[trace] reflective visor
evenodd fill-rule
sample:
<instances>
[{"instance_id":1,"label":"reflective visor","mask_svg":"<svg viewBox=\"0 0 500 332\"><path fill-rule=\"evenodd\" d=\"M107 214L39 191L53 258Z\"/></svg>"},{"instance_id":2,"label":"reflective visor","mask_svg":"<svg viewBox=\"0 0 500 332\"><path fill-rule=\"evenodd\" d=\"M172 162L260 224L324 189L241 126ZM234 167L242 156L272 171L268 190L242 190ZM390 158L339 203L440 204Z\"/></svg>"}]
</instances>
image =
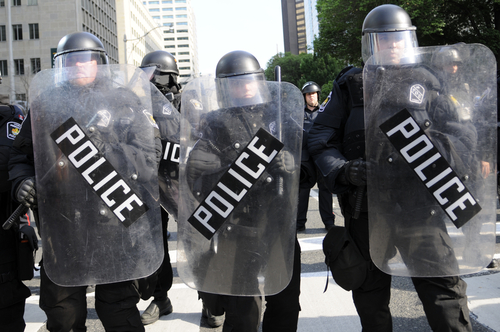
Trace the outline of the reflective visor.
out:
<instances>
[{"instance_id":1,"label":"reflective visor","mask_svg":"<svg viewBox=\"0 0 500 332\"><path fill-rule=\"evenodd\" d=\"M255 74L250 74L220 78L216 78L219 105L222 107L231 107L253 105L268 102L270 98L265 79L264 73L259 73Z\"/></svg>"},{"instance_id":2,"label":"reflective visor","mask_svg":"<svg viewBox=\"0 0 500 332\"><path fill-rule=\"evenodd\" d=\"M363 60L366 64L370 57L378 52L391 49L409 49L418 47L418 43L415 30L407 30L403 31L381 32L365 33L362 38L362 54ZM404 57L400 54L400 58Z\"/></svg>"},{"instance_id":3,"label":"reflective visor","mask_svg":"<svg viewBox=\"0 0 500 332\"><path fill-rule=\"evenodd\" d=\"M59 55L55 59L55 68L59 68L76 66L78 64L82 64L89 63L92 61L96 61L97 64L107 64L108 62L107 55L102 52L94 51L74 51L76 52L71 52Z\"/></svg>"}]
</instances>

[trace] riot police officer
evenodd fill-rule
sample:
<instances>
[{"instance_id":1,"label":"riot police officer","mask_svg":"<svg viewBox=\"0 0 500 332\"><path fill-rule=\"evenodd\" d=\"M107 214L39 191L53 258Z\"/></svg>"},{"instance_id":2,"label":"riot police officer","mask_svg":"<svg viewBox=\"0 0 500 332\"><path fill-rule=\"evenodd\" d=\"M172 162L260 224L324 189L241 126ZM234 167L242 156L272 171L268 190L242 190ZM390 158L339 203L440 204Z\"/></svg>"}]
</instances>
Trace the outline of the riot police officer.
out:
<instances>
[{"instance_id":1,"label":"riot police officer","mask_svg":"<svg viewBox=\"0 0 500 332\"><path fill-rule=\"evenodd\" d=\"M152 66L157 66L151 78L151 82L161 91L179 112L181 108L181 85L177 81L179 73L177 61L173 55L165 51L159 50L148 53L143 59L141 63L141 68Z\"/></svg>"},{"instance_id":2,"label":"riot police officer","mask_svg":"<svg viewBox=\"0 0 500 332\"><path fill-rule=\"evenodd\" d=\"M320 96L321 89L317 83L310 81L305 83L301 90L304 96L305 106L304 110L303 139L303 143L301 159L301 179L299 191L299 200L297 222L297 231L305 231L305 224L307 221L307 217L310 189L315 183L317 178L315 168L307 150L307 135L318 113L319 105L318 101ZM318 182L319 194L319 213L327 231L333 227L335 218L333 211L333 202L332 195L325 185L323 181Z\"/></svg>"},{"instance_id":3,"label":"riot police officer","mask_svg":"<svg viewBox=\"0 0 500 332\"><path fill-rule=\"evenodd\" d=\"M108 110L116 106L118 117L122 111L127 115L115 123L123 129L120 133L131 135L137 144L142 144L139 134L125 127L133 120L131 111L139 105L135 95L129 91L114 89L112 82L105 77L99 77L100 65L108 64L108 57L101 41L95 36L86 32L77 32L66 35L60 40L55 57L55 67L69 69L60 71L63 75L74 69L76 73L51 91L32 103L43 109L51 105L62 112L71 110L80 105L86 109L76 109L75 112L95 109L101 95L94 98L91 91L100 92L110 91L115 94L114 105L110 104ZM86 286L67 287L55 284L48 276L42 263L40 294L40 306L47 316L47 329L51 331L86 331L85 323L87 315ZM140 289L137 281L126 281L96 285L96 311L105 329L115 331L145 331L136 305L140 299ZM14 152L9 165L9 174L13 181L13 196L20 202L32 208L37 203L33 154L30 112L14 144ZM106 142L107 129L112 129L108 118L102 117L101 132L95 131L95 145L99 147ZM69 98L52 102L58 91L64 91ZM46 223L47 228L39 229L42 236L50 229L50 223ZM57 238L53 237L50 242L56 247ZM62 271L77 274L83 271ZM153 175L146 172L142 176L149 177ZM130 162L135 163L135 159L131 156ZM139 158L148 159L139 153ZM157 160L161 151L157 151ZM101 111L105 116L107 111Z\"/></svg>"},{"instance_id":4,"label":"riot police officer","mask_svg":"<svg viewBox=\"0 0 500 332\"><path fill-rule=\"evenodd\" d=\"M165 149L169 144L169 138L178 136L180 128L176 117L172 116L165 118L164 114L165 100L161 96L165 96L173 104L177 111L180 111L181 101L180 84L177 83L177 77L179 73L177 65L177 60L168 52L160 50L148 53L143 59L140 67L144 69L151 67L155 67L154 71L150 79L151 83L160 91L161 97L152 91L153 114L158 125L163 144L162 156L165 155ZM144 325L151 324L158 320L161 316L170 314L173 310L172 305L167 293L172 286L173 280L173 274L168 251L168 239L170 236L168 229L168 223L169 215L162 207L161 212L164 247L164 259L160 268L154 276L148 277L154 285L153 300L140 317ZM178 174L178 163L170 162L171 158L163 159L160 163L159 177L164 176L168 176L173 173ZM169 177L166 181L170 182L171 187L173 181L178 181ZM160 183L160 190L168 190L167 188L163 188ZM170 171L175 168L177 171ZM166 183L164 187L169 187ZM171 207L175 209L178 207Z\"/></svg>"},{"instance_id":5,"label":"riot police officer","mask_svg":"<svg viewBox=\"0 0 500 332\"><path fill-rule=\"evenodd\" d=\"M200 138L191 152L186 167L187 182L195 197L215 186L221 175L236 157L239 148L251 140L256 128L264 128L272 133L276 133L275 109L269 108L271 97L266 85L263 69L253 55L244 51L233 51L223 56L219 61L216 68L216 83L217 101L220 109L208 113L200 122ZM234 259L235 264L248 266L247 272L227 266L225 273L216 272L216 280L209 277L214 274L210 270L227 260L224 255L215 255L212 251L204 253L199 259L199 270L207 270L195 281L201 285L228 283L232 288L246 291L252 294L260 294L257 274L264 269L273 243L273 229L285 228L284 224L275 221L284 219L278 209L272 207L270 201L262 191L266 190L274 194L276 190L275 182L270 177L276 178L278 168L282 168L291 174L295 172L294 161L287 158L286 153L284 158L269 166L269 181L261 184L260 190L250 190L239 208L233 212L218 236L217 244L217 253L228 252ZM211 326L218 326L222 324L222 316L225 312L224 330L257 331L260 323L260 311L262 304L262 298L258 296L247 296L227 295L198 292L203 302L203 315ZM288 286L276 295L266 296L267 303L262 325L263 331L295 331L298 323L300 284L300 248L295 238L295 246L292 278ZM287 182L288 178L284 178L284 192L289 192L293 183ZM247 284L241 279L249 279ZM226 294L233 294L230 289ZM255 249L257 243L260 249Z\"/></svg>"},{"instance_id":6,"label":"riot police officer","mask_svg":"<svg viewBox=\"0 0 500 332\"><path fill-rule=\"evenodd\" d=\"M10 331L24 331L25 325L24 319L25 299L31 295L29 288L24 285L19 276L19 247L21 236L19 230L19 225L15 224L8 231L0 227L0 292L2 295L0 301L0 325L4 329ZM24 116L20 108L14 105L0 105L0 215L0 223L4 223L18 205L10 197L11 184L8 178L8 169L7 169L11 146L20 129Z\"/></svg>"},{"instance_id":7,"label":"riot police officer","mask_svg":"<svg viewBox=\"0 0 500 332\"><path fill-rule=\"evenodd\" d=\"M368 243L368 207L363 188L366 184L364 103L369 101L363 99L363 77L361 68L346 67L337 77L330 95L320 109L320 113L309 133L308 142L309 150L328 187L333 193L338 195L347 228L366 261L370 259L370 267L361 286L353 291L353 298L364 331L392 331L392 320L389 308L391 281L391 276L381 271L371 261ZM414 27L408 14L400 7L393 5L381 5L372 10L366 17L363 24L362 53L364 61L381 51L389 49L392 51L386 61L387 67L413 63L412 57L402 59L402 50L418 46ZM428 321L433 331L471 331L471 326L465 291L466 285L462 279L456 276L429 278L411 278L423 305ZM428 90L430 96L436 96L439 88L438 80L429 70L420 67L415 69L410 76L412 82L418 82ZM365 95L373 96L374 91L365 91ZM408 248L403 245L399 249L407 253ZM396 86L403 91L410 86ZM380 174L390 179L391 174ZM440 236L436 230L435 236Z\"/></svg>"}]
</instances>

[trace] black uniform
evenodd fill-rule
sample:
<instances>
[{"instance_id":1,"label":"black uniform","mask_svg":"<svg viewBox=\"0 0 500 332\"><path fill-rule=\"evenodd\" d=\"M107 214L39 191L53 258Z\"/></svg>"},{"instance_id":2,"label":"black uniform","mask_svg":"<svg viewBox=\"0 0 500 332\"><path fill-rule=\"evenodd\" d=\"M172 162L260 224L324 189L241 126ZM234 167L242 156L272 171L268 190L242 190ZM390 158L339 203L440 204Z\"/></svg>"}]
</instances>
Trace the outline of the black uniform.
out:
<instances>
[{"instance_id":1,"label":"black uniform","mask_svg":"<svg viewBox=\"0 0 500 332\"><path fill-rule=\"evenodd\" d=\"M349 67L341 72L334 83L332 91L327 102L322 105L320 112L309 134L308 142L309 150L331 191L338 195L342 210L351 235L365 258L369 260L368 208L365 196L357 220L352 219L358 188L340 181L340 176L347 161L365 157L365 138L362 69ZM471 331L466 295L466 283L458 277L441 277L437 278L412 278L416 290L422 302L430 325L433 331ZM360 288L353 290L353 299L362 323L363 331L392 331L392 320L389 308L391 281L391 276L381 271L371 262L366 279ZM439 87L439 81L426 68L414 68L411 75L399 75L407 80L397 83L393 96L410 96L409 89L413 84L418 83L424 86L430 97L422 106L422 110L415 110L417 123L429 118L427 112L431 113L437 109ZM410 252L410 246L401 245L400 249L403 259L407 259L421 250L435 250L443 255L449 254L441 243L429 248L422 248L417 245L417 252ZM433 229L428 232L431 238L439 237L440 234L447 237L446 230ZM384 188L390 196L391 174L379 174L387 178L388 188ZM369 95L374 91L368 91L364 93ZM403 108L402 104L397 104Z\"/></svg>"},{"instance_id":2,"label":"black uniform","mask_svg":"<svg viewBox=\"0 0 500 332\"><path fill-rule=\"evenodd\" d=\"M210 191L240 152L238 146L244 147L244 142L249 142L256 128L264 128L273 133L273 120L264 104L254 106L236 107L208 113L207 126L203 127L201 138L191 152L186 168L188 182L195 196L197 192L206 193ZM227 221L218 238L218 252L235 252L234 260L252 265L248 270L257 272L267 263L266 246L274 241L270 239L261 240L261 256L253 250L245 250L245 243L254 243L267 234L273 235L280 234L278 229L281 228L279 215L273 215L273 202L268 199L269 195L263 196L260 191L249 191L245 199L245 208L240 208L232 213L231 220ZM299 303L300 285L300 248L296 240L292 281L283 291L273 296L266 296L267 303L263 324L263 331L292 331L296 330L300 307ZM238 331L257 331L260 320L261 297L233 296L210 294L199 292L205 306L216 316L226 313L224 332L231 327ZM200 284L221 283L221 278L229 284L237 283L242 273L248 273L248 271L233 271L233 273L210 275L210 271L220 263L217 256L207 253L206 257L200 257L199 261L200 271L198 276L203 275L203 271L207 272L205 276L196 281ZM235 232L239 238L246 237L246 241L235 242L231 237L227 237L226 232ZM257 274L254 284L245 285L249 292L258 293ZM265 184L267 190L277 195L276 181ZM275 167L279 167L275 160L266 172L275 179ZM284 178L284 193L291 183ZM266 175L262 175L261 181L265 182ZM259 234L261 229L265 229L264 234ZM273 226L278 230L272 231ZM253 218L248 217L249 212Z\"/></svg>"},{"instance_id":3,"label":"black uniform","mask_svg":"<svg viewBox=\"0 0 500 332\"><path fill-rule=\"evenodd\" d=\"M18 275L18 255L20 236L17 225L13 225L10 230L4 230L0 226L0 325L4 331L24 331L25 325L24 319L25 299L31 295L29 288L24 285ZM11 185L8 179L8 169L7 167L12 144L21 126L22 121L24 117L20 109L14 106L6 106L2 105L0 108L0 218L0 224L4 223L15 209L18 205L11 198L10 193Z\"/></svg>"},{"instance_id":4,"label":"black uniform","mask_svg":"<svg viewBox=\"0 0 500 332\"><path fill-rule=\"evenodd\" d=\"M307 172L302 171L301 176L301 181L299 189L299 198L297 222L297 229L304 227L307 220L307 215L310 191L311 187L314 186L316 178L316 170L314 169L310 171L310 176L302 175ZM319 197L319 212L326 229L334 225L333 202L332 194L325 185L323 181L318 181ZM316 107L312 112L306 105L304 111L303 135L302 160L301 165L307 168L307 164L311 159L307 150L307 135L315 120L319 107Z\"/></svg>"},{"instance_id":5,"label":"black uniform","mask_svg":"<svg viewBox=\"0 0 500 332\"><path fill-rule=\"evenodd\" d=\"M87 314L86 286L72 287L65 287L57 285L50 280L41 265L40 306L47 316L47 329L51 331L86 331L85 323ZM136 306L140 299L141 291L139 281L126 281L117 283L97 285L95 298L96 302L95 307L102 324L107 331L144 331L139 312ZM114 89L116 101L108 106L115 107L123 111L114 113L121 118L114 123L124 128L115 128L122 139L137 145L137 149L130 146L130 167L140 168L141 163L155 163L155 151L158 159L160 152L153 146L145 146L141 140L141 133L132 131L127 129L130 121L138 120L130 109L138 111L139 101L131 91L120 89ZM102 102L97 92L111 91L112 83L105 79L97 80L92 83L82 87L74 86L67 83L51 92L57 93L57 89L66 89L65 94L68 98L61 100L56 104L49 99L55 94L48 93L43 94L40 100L33 101L33 105L41 103L42 110L51 105L60 110L74 109L77 113L80 107L87 109L93 109ZM27 178L34 175L34 170L31 125L31 117L29 113L14 144L12 157L9 164L10 176L13 181L13 193L20 182ZM99 150L106 141L106 136L112 133L106 131L107 127L95 131L90 137ZM145 181L154 175L145 172L139 176ZM65 225L69 232L77 232L77 229L69 229L79 222ZM139 150L150 150L151 156L146 156L140 152L134 153ZM65 248L57 248L57 241L52 241L56 253ZM88 233L88 236L98 239L97 234ZM67 271L67 273L80 273L83 271ZM88 123L95 120L90 116ZM40 234L45 230L39 228ZM50 223L43 226L50 227Z\"/></svg>"}]
</instances>

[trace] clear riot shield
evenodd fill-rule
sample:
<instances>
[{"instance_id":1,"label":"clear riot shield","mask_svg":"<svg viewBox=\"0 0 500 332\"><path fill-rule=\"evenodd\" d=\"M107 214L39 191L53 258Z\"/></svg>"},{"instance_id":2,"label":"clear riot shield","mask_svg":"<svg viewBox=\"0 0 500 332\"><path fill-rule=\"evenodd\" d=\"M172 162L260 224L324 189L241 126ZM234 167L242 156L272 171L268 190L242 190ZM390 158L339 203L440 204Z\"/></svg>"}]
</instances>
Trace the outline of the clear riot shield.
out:
<instances>
[{"instance_id":1,"label":"clear riot shield","mask_svg":"<svg viewBox=\"0 0 500 332\"><path fill-rule=\"evenodd\" d=\"M160 204L176 221L178 217L179 181L180 129L180 114L160 91L151 83L151 96L153 108L153 114L160 131L162 143L162 157L158 172L158 177L160 189Z\"/></svg>"},{"instance_id":2,"label":"clear riot shield","mask_svg":"<svg viewBox=\"0 0 500 332\"><path fill-rule=\"evenodd\" d=\"M110 283L141 278L149 275L158 269L164 255L160 217L157 172L149 81L142 71L132 66L120 65L103 65L88 71L77 67L45 70L37 74L30 85L30 95L36 181L42 241L44 249L44 266L47 274L52 281L63 286L75 286Z\"/></svg>"},{"instance_id":3,"label":"clear riot shield","mask_svg":"<svg viewBox=\"0 0 500 332\"><path fill-rule=\"evenodd\" d=\"M230 95L217 91L214 79L198 78L184 87L182 98L181 126L180 186L177 265L180 277L190 287L204 292L234 295L251 295L274 294L285 288L291 279L292 274L302 135L303 97L299 90L292 84L260 81L258 88L260 98L247 99L248 103L232 101Z\"/></svg>"},{"instance_id":4,"label":"clear riot shield","mask_svg":"<svg viewBox=\"0 0 500 332\"><path fill-rule=\"evenodd\" d=\"M364 87L366 142L366 157L368 164L368 176L367 185L371 256L377 267L388 274L405 276L426 277L460 275L479 271L491 261L495 246L496 201L496 112L496 60L489 48L478 44L405 49L405 58L397 65L391 52L381 52L369 59L364 68Z\"/></svg>"}]
</instances>

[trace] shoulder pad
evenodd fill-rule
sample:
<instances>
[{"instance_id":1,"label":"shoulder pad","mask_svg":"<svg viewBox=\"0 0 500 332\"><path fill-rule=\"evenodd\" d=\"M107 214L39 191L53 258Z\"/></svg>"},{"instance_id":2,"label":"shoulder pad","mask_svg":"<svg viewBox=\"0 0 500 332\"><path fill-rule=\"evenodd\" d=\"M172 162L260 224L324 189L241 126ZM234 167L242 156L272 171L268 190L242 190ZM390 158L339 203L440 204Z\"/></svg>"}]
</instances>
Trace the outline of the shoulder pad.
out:
<instances>
[{"instance_id":1,"label":"shoulder pad","mask_svg":"<svg viewBox=\"0 0 500 332\"><path fill-rule=\"evenodd\" d=\"M347 67L342 71L339 74L336 79L337 83L340 85L344 83L348 80L348 78L362 72L362 70L363 69L351 66L350 66L348 67Z\"/></svg>"}]
</instances>

